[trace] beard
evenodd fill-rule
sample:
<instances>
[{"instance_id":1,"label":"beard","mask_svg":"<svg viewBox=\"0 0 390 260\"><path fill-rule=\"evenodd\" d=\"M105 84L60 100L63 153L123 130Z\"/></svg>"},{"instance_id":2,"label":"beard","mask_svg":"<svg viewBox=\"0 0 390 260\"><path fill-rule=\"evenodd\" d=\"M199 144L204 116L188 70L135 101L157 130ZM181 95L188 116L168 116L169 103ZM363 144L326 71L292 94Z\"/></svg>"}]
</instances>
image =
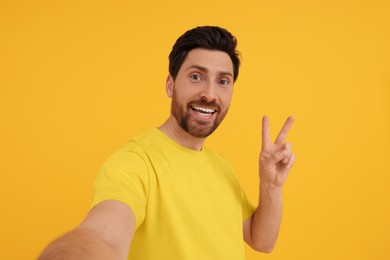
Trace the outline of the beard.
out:
<instances>
[{"instance_id":1,"label":"beard","mask_svg":"<svg viewBox=\"0 0 390 260\"><path fill-rule=\"evenodd\" d=\"M171 106L171 113L175 118L181 128L194 137L199 138L203 138L207 137L213 133L224 119L228 111L228 109L221 111L221 107L216 101L208 102L202 99L192 101L185 106L183 106L178 102L175 90L173 92ZM216 109L214 120L206 121L195 118L191 115L190 110L192 109L191 106L199 106L210 107Z\"/></svg>"}]
</instances>

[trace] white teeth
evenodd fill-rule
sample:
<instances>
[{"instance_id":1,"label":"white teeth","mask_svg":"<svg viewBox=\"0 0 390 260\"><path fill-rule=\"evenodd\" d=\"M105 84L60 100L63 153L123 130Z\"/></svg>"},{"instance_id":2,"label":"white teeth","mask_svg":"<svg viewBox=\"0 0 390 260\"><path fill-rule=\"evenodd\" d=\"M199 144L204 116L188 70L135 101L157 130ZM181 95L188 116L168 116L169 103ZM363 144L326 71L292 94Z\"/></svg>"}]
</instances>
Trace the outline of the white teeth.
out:
<instances>
[{"instance_id":1,"label":"white teeth","mask_svg":"<svg viewBox=\"0 0 390 260\"><path fill-rule=\"evenodd\" d=\"M214 113L215 111L216 110L207 108L199 107L192 107L193 109L202 111L203 112L210 113Z\"/></svg>"}]
</instances>

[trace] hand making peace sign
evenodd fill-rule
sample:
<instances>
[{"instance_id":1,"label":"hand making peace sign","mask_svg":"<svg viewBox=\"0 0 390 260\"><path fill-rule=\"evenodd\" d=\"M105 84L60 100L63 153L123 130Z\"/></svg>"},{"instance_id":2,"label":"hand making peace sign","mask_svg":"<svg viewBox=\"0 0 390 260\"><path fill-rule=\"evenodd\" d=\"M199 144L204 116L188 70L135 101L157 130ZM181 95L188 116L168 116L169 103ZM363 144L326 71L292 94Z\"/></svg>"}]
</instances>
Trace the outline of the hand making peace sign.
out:
<instances>
[{"instance_id":1,"label":"hand making peace sign","mask_svg":"<svg viewBox=\"0 0 390 260\"><path fill-rule=\"evenodd\" d=\"M289 116L286 121L278 135L274 143L271 142L270 137L269 124L269 120L267 116L264 116L262 122L262 147L259 160L260 168L260 176L261 184L272 184L278 187L281 187L285 181L290 170L295 161L295 156L292 152L292 148L291 144L285 141L287 134L293 124L294 118Z\"/></svg>"}]
</instances>

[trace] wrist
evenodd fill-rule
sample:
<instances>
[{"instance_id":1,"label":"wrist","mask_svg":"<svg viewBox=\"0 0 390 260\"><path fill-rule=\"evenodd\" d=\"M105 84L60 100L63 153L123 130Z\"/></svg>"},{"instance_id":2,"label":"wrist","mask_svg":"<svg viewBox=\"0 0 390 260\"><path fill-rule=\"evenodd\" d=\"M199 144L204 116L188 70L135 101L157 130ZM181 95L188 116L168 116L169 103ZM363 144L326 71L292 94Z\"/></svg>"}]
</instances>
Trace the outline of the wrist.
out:
<instances>
[{"instance_id":1,"label":"wrist","mask_svg":"<svg viewBox=\"0 0 390 260\"><path fill-rule=\"evenodd\" d=\"M282 200L282 186L277 186L273 184L269 183L265 184L260 184L260 200L267 201L269 200L275 202L279 201L280 203Z\"/></svg>"},{"instance_id":2,"label":"wrist","mask_svg":"<svg viewBox=\"0 0 390 260\"><path fill-rule=\"evenodd\" d=\"M274 183L260 183L260 191L262 190L272 193L282 193L282 188L283 186L272 184Z\"/></svg>"}]
</instances>

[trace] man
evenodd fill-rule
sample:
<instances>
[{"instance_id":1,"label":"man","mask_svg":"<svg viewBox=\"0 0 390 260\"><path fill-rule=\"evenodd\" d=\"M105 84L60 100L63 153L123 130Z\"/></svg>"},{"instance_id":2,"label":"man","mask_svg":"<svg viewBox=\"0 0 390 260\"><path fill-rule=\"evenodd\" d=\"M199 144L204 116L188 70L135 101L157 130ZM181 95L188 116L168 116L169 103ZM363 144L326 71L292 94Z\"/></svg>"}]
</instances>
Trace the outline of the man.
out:
<instances>
[{"instance_id":1,"label":"man","mask_svg":"<svg viewBox=\"0 0 390 260\"><path fill-rule=\"evenodd\" d=\"M96 192L92 208L85 220L75 229L48 246L38 259L198 259L245 259L243 240L258 251L271 252L276 242L280 226L282 207L282 187L295 158L291 151L291 145L284 141L294 119L289 117L273 144L270 140L268 117L263 117L262 132L263 143L259 161L260 189L260 202L256 209L248 201L229 164L224 158L203 146L205 140L220 124L228 111L232 96L234 83L238 75L240 63L236 49L236 39L227 30L217 27L204 26L189 30L177 40L169 56L169 73L166 83L167 96L172 98L171 114L164 124L133 139L112 155L102 167L95 184Z\"/></svg>"}]
</instances>

